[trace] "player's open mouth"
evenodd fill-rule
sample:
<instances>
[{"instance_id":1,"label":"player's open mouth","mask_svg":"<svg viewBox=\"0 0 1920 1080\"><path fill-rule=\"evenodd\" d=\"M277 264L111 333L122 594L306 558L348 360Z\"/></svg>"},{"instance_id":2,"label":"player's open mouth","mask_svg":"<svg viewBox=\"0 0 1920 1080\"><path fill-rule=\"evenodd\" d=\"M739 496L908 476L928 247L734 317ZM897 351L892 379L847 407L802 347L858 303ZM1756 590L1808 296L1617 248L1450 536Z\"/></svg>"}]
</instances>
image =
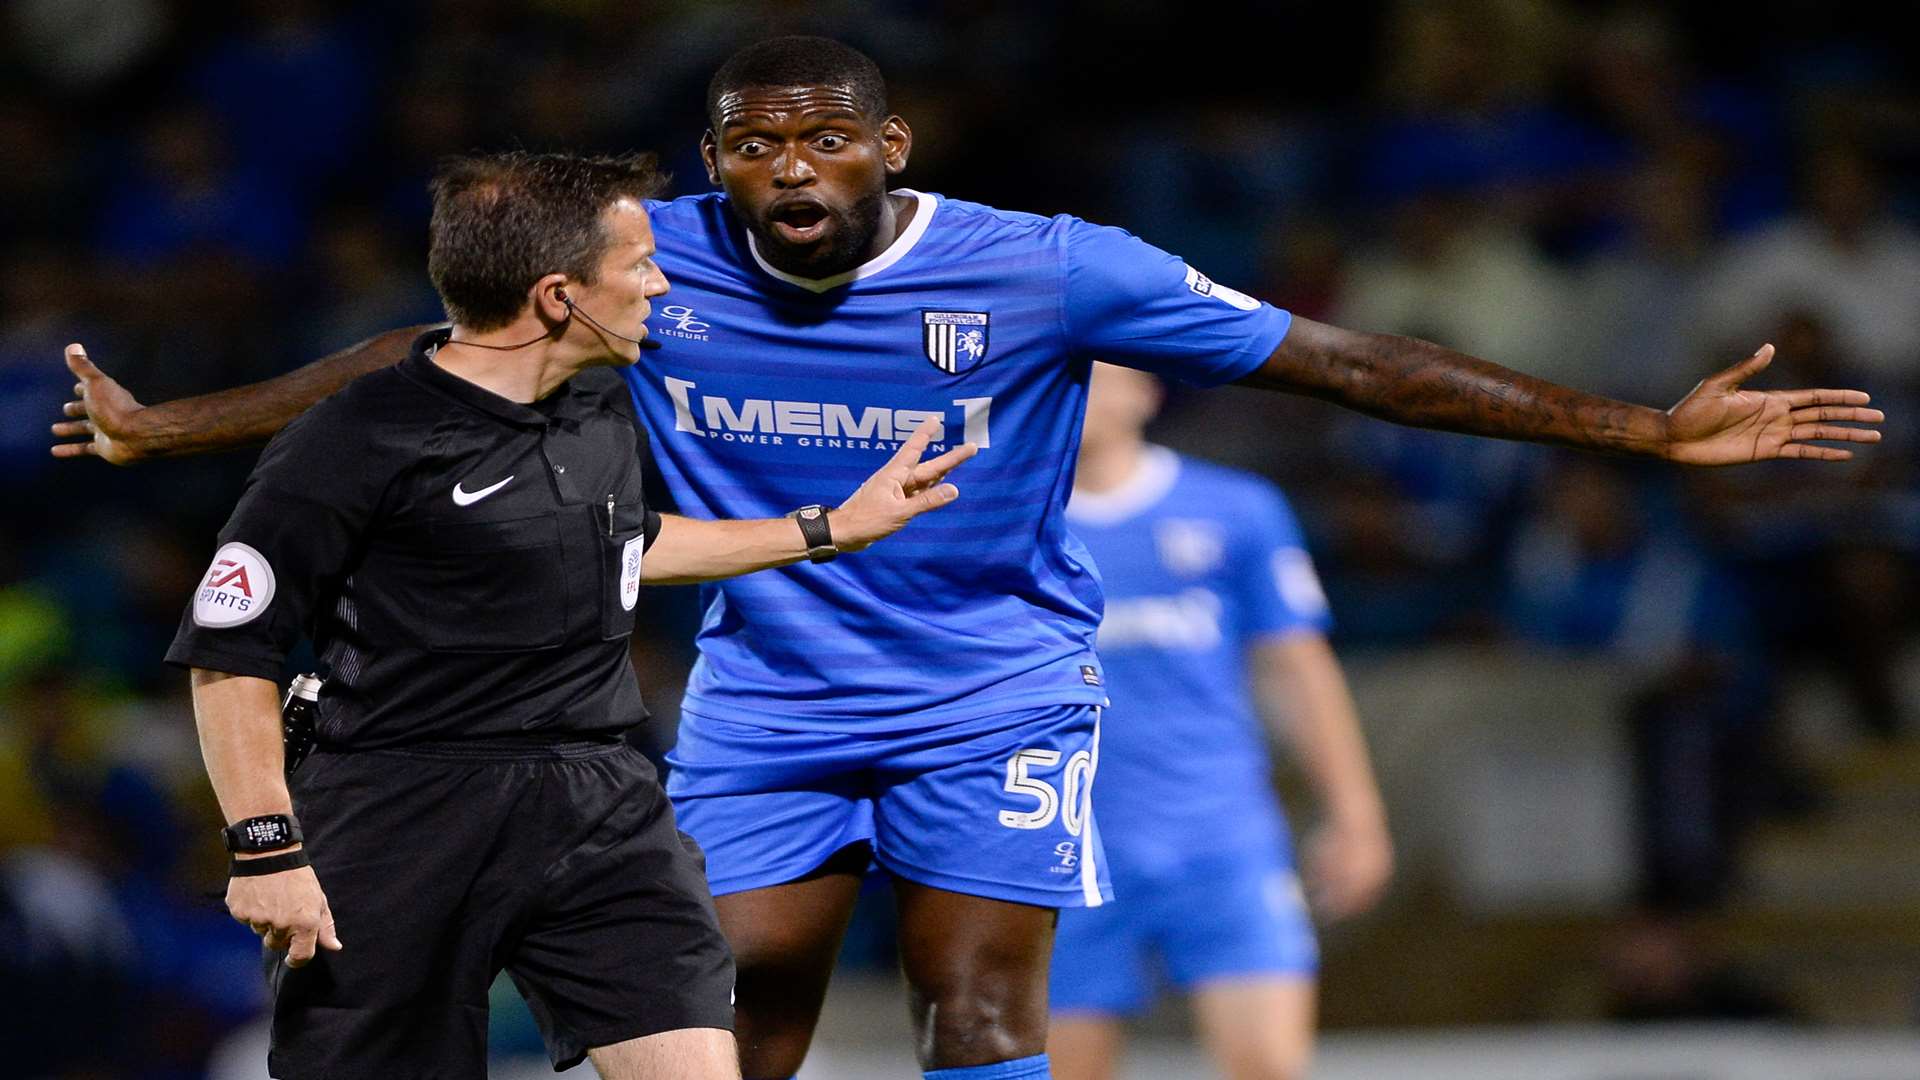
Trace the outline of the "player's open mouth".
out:
<instances>
[{"instance_id":1,"label":"player's open mouth","mask_svg":"<svg viewBox=\"0 0 1920 1080\"><path fill-rule=\"evenodd\" d=\"M829 226L830 216L825 207L810 201L797 201L773 208L769 214L769 222L775 235L785 243L799 245L809 244L821 238Z\"/></svg>"}]
</instances>

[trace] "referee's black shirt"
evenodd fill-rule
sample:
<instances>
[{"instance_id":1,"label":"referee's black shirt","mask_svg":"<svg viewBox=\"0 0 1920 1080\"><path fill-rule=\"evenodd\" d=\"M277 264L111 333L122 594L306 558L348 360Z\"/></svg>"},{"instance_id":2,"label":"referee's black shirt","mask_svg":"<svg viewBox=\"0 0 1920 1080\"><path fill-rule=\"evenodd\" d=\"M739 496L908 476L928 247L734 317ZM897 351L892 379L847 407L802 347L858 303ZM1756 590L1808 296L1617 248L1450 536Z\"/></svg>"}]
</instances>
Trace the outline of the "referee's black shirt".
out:
<instances>
[{"instance_id":1,"label":"referee's black shirt","mask_svg":"<svg viewBox=\"0 0 1920 1080\"><path fill-rule=\"evenodd\" d=\"M642 497L642 438L614 380L577 379L532 406L510 401L437 367L431 357L449 331L425 334L402 363L359 379L291 423L264 449L167 655L169 663L277 680L296 640L308 633L329 672L317 731L322 744L351 749L529 733L599 734L623 731L646 717L628 657L642 554L660 526Z\"/></svg>"}]
</instances>

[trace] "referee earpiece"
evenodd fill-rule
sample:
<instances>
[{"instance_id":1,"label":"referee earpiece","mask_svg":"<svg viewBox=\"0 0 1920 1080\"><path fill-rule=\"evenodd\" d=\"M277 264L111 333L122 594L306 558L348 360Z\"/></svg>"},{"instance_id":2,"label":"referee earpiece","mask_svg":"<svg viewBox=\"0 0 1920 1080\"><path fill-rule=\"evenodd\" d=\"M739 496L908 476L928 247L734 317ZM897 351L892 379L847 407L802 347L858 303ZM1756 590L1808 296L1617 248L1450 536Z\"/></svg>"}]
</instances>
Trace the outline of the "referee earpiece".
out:
<instances>
[{"instance_id":1,"label":"referee earpiece","mask_svg":"<svg viewBox=\"0 0 1920 1080\"><path fill-rule=\"evenodd\" d=\"M634 338L619 334L604 327L588 313L578 308L574 301L562 290L556 290L555 297L566 307L568 321L576 314L601 333L612 336L636 345L643 350L651 351L661 347L658 342L650 338ZM554 331L515 345L504 346L449 339L449 344L501 351L512 351L530 346L551 338L560 330L557 326Z\"/></svg>"},{"instance_id":2,"label":"referee earpiece","mask_svg":"<svg viewBox=\"0 0 1920 1080\"><path fill-rule=\"evenodd\" d=\"M579 308L564 290L556 290L555 296L567 309L569 318L577 314L596 330L604 334L633 344L644 350L650 351L660 348L660 343L650 338L635 338L620 334L605 327L584 310Z\"/></svg>"}]
</instances>

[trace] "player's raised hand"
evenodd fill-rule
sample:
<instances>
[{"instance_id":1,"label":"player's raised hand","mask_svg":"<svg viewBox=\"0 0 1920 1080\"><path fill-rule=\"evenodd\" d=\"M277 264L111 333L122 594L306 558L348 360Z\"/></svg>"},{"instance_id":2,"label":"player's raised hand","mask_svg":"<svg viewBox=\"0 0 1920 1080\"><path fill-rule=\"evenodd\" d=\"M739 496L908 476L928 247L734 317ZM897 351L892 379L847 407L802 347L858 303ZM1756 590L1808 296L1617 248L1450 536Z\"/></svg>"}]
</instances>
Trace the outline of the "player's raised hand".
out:
<instances>
[{"instance_id":1,"label":"player's raised hand","mask_svg":"<svg viewBox=\"0 0 1920 1080\"><path fill-rule=\"evenodd\" d=\"M55 443L50 449L54 456L64 458L95 456L115 464L127 464L142 458L135 435L136 418L145 409L125 388L94 365L80 344L70 344L65 351L66 364L77 380L74 389L75 398L64 406L64 414L72 419L52 424L51 431L57 437L77 441Z\"/></svg>"},{"instance_id":2,"label":"player's raised hand","mask_svg":"<svg viewBox=\"0 0 1920 1080\"><path fill-rule=\"evenodd\" d=\"M833 514L830 525L836 545L843 551L857 551L901 529L918 514L943 507L958 498L959 490L952 484L943 482L950 471L977 453L977 446L967 442L929 460L921 460L942 420L930 417L911 435L883 467L870 476Z\"/></svg>"},{"instance_id":3,"label":"player's raised hand","mask_svg":"<svg viewBox=\"0 0 1920 1080\"><path fill-rule=\"evenodd\" d=\"M1870 395L1858 390L1826 389L1763 391L1743 389L1741 384L1766 369L1775 352L1769 343L1747 359L1705 379L1667 413L1668 433L1666 457L1678 463L1708 466L1738 464L1772 459L1849 460L1852 450L1818 444L1822 442L1874 443L1882 438L1877 428L1850 426L1884 421L1881 410L1866 408Z\"/></svg>"}]
</instances>

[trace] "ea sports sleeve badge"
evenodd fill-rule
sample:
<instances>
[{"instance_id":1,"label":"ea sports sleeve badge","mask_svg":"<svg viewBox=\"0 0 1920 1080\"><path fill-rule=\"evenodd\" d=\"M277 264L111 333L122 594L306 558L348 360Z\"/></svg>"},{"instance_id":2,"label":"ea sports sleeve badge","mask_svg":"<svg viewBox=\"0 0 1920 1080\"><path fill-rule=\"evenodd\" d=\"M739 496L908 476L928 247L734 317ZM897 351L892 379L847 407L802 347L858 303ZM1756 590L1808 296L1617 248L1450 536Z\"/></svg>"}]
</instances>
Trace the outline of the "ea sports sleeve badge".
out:
<instances>
[{"instance_id":1,"label":"ea sports sleeve badge","mask_svg":"<svg viewBox=\"0 0 1920 1080\"><path fill-rule=\"evenodd\" d=\"M252 621L265 611L273 599L276 585L274 571L267 560L259 551L244 543L234 541L223 544L215 554L211 566L195 594L192 610L192 621L199 626L212 629L231 628Z\"/></svg>"}]
</instances>

